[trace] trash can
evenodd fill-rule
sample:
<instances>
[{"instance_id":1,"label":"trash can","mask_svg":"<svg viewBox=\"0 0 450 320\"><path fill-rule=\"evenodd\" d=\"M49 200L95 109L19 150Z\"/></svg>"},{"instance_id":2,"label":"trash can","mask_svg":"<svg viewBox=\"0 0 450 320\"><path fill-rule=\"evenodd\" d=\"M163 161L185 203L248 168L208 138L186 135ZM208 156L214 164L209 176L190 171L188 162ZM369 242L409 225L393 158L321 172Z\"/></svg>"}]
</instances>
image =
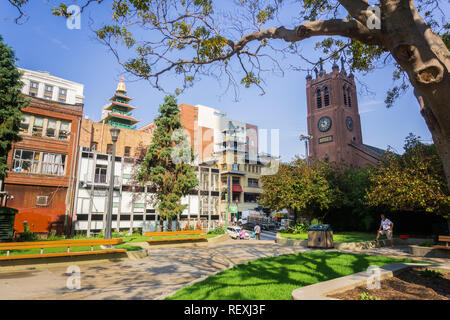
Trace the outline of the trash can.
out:
<instances>
[{"instance_id":1,"label":"trash can","mask_svg":"<svg viewBox=\"0 0 450 320\"><path fill-rule=\"evenodd\" d=\"M308 247L315 248L334 248L333 239L333 233L331 229L330 225L313 225L308 228Z\"/></svg>"}]
</instances>

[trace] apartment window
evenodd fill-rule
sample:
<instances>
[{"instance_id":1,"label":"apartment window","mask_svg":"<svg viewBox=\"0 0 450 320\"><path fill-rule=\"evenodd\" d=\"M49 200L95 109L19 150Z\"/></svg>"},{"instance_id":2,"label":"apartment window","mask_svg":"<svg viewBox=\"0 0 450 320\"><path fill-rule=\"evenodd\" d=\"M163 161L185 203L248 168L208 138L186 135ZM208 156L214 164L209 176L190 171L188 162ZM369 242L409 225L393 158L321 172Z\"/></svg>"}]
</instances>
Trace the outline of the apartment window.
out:
<instances>
[{"instance_id":1,"label":"apartment window","mask_svg":"<svg viewBox=\"0 0 450 320\"><path fill-rule=\"evenodd\" d=\"M24 114L23 117L23 118L19 126L19 129L20 133L24 134L28 134L29 133L30 117L28 114Z\"/></svg>"},{"instance_id":2,"label":"apartment window","mask_svg":"<svg viewBox=\"0 0 450 320\"><path fill-rule=\"evenodd\" d=\"M250 178L248 180L248 187L258 187L258 179L254 179Z\"/></svg>"},{"instance_id":3,"label":"apartment window","mask_svg":"<svg viewBox=\"0 0 450 320\"><path fill-rule=\"evenodd\" d=\"M33 136L37 136L41 137L42 135L43 127L43 123L44 119L41 117L35 117L34 119L32 133Z\"/></svg>"},{"instance_id":4,"label":"apartment window","mask_svg":"<svg viewBox=\"0 0 450 320\"><path fill-rule=\"evenodd\" d=\"M107 148L106 153L108 154L112 154L112 146L114 145L110 144L107 144Z\"/></svg>"},{"instance_id":5,"label":"apartment window","mask_svg":"<svg viewBox=\"0 0 450 320\"><path fill-rule=\"evenodd\" d=\"M94 182L97 183L101 183L106 184L107 174L107 166L105 165L97 165L95 171L95 178Z\"/></svg>"},{"instance_id":6,"label":"apartment window","mask_svg":"<svg viewBox=\"0 0 450 320\"><path fill-rule=\"evenodd\" d=\"M55 137L56 133L57 120L55 119L48 119L46 133L46 137L53 138Z\"/></svg>"},{"instance_id":7,"label":"apartment window","mask_svg":"<svg viewBox=\"0 0 450 320\"><path fill-rule=\"evenodd\" d=\"M124 148L124 156L126 157L130 157L131 149L131 147L127 146Z\"/></svg>"},{"instance_id":8,"label":"apartment window","mask_svg":"<svg viewBox=\"0 0 450 320\"><path fill-rule=\"evenodd\" d=\"M247 203L257 203L259 194L255 193L244 193L244 202Z\"/></svg>"},{"instance_id":9,"label":"apartment window","mask_svg":"<svg viewBox=\"0 0 450 320\"><path fill-rule=\"evenodd\" d=\"M61 102L65 103L66 102L67 90L68 89L60 88L59 89L59 94L58 101Z\"/></svg>"},{"instance_id":10,"label":"apartment window","mask_svg":"<svg viewBox=\"0 0 450 320\"><path fill-rule=\"evenodd\" d=\"M67 121L61 121L60 126L58 137L61 140L66 140L69 138L70 132L70 126L71 122Z\"/></svg>"},{"instance_id":11,"label":"apartment window","mask_svg":"<svg viewBox=\"0 0 450 320\"><path fill-rule=\"evenodd\" d=\"M38 86L40 85L36 82L32 81L30 81L30 85L29 94L31 96L35 96L33 97L37 96L38 90Z\"/></svg>"},{"instance_id":12,"label":"apartment window","mask_svg":"<svg viewBox=\"0 0 450 320\"><path fill-rule=\"evenodd\" d=\"M31 173L38 173L39 167L40 152L29 151L27 150L16 149L14 152L12 167L12 170L16 172Z\"/></svg>"},{"instance_id":13,"label":"apartment window","mask_svg":"<svg viewBox=\"0 0 450 320\"><path fill-rule=\"evenodd\" d=\"M64 175L65 169L65 164L66 156L61 154L47 153L43 153L42 164L42 174L53 175Z\"/></svg>"},{"instance_id":14,"label":"apartment window","mask_svg":"<svg viewBox=\"0 0 450 320\"><path fill-rule=\"evenodd\" d=\"M47 99L52 99L53 93L53 86L49 85L45 85L44 96Z\"/></svg>"},{"instance_id":15,"label":"apartment window","mask_svg":"<svg viewBox=\"0 0 450 320\"><path fill-rule=\"evenodd\" d=\"M232 184L235 185L240 185L240 178L236 177L233 177L232 180Z\"/></svg>"}]
</instances>

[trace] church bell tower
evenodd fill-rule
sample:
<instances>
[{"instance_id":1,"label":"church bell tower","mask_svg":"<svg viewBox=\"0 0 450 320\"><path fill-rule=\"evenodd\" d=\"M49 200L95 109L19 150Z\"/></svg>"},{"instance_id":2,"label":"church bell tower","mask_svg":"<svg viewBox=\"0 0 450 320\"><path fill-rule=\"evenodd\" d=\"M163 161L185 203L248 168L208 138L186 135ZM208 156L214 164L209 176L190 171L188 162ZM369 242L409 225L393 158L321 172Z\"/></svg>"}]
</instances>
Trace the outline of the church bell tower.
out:
<instances>
[{"instance_id":1,"label":"church bell tower","mask_svg":"<svg viewBox=\"0 0 450 320\"><path fill-rule=\"evenodd\" d=\"M376 166L381 154L374 151L378 148L363 145L361 123L358 107L356 88L353 74L347 75L342 62L341 70L335 62L330 73L325 73L321 60L320 70L314 69L315 79L309 73L306 78L307 110L308 114L307 119L309 139L309 158L339 163L345 162L353 167L363 167L369 165Z\"/></svg>"}]
</instances>

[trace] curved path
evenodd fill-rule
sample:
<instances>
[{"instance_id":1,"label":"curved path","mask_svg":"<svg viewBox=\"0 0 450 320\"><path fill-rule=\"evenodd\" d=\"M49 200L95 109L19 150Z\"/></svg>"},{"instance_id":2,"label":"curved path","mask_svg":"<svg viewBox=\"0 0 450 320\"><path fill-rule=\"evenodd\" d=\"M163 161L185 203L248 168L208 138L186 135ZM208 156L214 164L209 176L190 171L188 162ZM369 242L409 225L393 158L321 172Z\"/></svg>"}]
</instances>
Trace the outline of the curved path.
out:
<instances>
[{"instance_id":1,"label":"curved path","mask_svg":"<svg viewBox=\"0 0 450 320\"><path fill-rule=\"evenodd\" d=\"M140 260L126 260L104 264L88 264L80 265L81 273L81 290L72 290L65 288L68 277L66 273L67 266L57 266L41 269L11 272L0 272L0 299L160 299L175 292L179 289L194 281L198 281L214 273L254 259L298 252L311 251L302 247L286 247L276 244L272 241L229 241L201 247L177 247L150 249L148 257Z\"/></svg>"}]
</instances>

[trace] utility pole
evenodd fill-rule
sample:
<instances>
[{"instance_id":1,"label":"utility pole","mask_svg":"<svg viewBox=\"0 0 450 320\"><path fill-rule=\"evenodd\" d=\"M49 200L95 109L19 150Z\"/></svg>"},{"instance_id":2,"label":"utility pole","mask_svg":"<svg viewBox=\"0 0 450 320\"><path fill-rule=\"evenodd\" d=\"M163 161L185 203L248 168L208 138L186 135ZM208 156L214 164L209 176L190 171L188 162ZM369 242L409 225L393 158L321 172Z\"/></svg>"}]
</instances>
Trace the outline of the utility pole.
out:
<instances>
[{"instance_id":1,"label":"utility pole","mask_svg":"<svg viewBox=\"0 0 450 320\"><path fill-rule=\"evenodd\" d=\"M108 201L108 205L105 225L104 232L104 239L111 239L112 237L111 233L112 227L112 217L113 201L113 197L115 174L115 162L116 144L121 129L114 127L110 129L112 141L112 153L111 158L110 179L109 184Z\"/></svg>"}]
</instances>

